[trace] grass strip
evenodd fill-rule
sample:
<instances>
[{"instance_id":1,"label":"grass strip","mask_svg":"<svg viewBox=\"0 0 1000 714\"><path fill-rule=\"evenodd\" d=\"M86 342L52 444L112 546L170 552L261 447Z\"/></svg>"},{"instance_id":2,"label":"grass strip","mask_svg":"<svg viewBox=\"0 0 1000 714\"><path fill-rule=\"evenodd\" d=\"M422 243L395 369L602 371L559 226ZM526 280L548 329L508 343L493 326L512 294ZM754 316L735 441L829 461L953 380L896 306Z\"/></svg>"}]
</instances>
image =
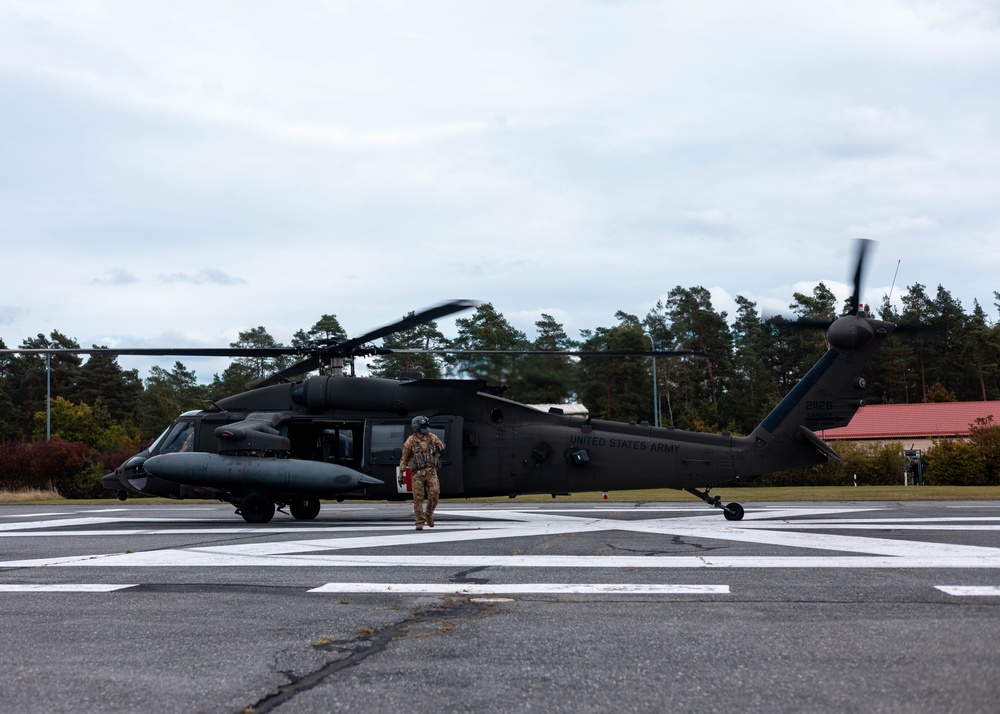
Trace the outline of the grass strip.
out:
<instances>
[{"instance_id":1,"label":"grass strip","mask_svg":"<svg viewBox=\"0 0 1000 714\"><path fill-rule=\"evenodd\" d=\"M959 501L1000 500L1000 486L888 486L818 487L779 487L765 488L743 487L717 487L710 492L712 496L719 495L724 503L735 501L743 503L765 502L818 501L846 502L857 501ZM38 491L21 492L0 490L0 505L24 504L29 505L73 504L84 505L105 505L117 502L113 499L88 499L72 500L61 497L56 492ZM698 503L697 499L686 492L673 489L650 489L633 491L610 491L607 501L637 503L678 502ZM513 499L506 497L463 499L470 502L501 503L600 502L604 500L602 492L583 492L554 498L550 495L520 495ZM128 501L140 501L144 503L177 503L172 499L139 497ZM462 499L447 499L445 503L454 503Z\"/></svg>"}]
</instances>

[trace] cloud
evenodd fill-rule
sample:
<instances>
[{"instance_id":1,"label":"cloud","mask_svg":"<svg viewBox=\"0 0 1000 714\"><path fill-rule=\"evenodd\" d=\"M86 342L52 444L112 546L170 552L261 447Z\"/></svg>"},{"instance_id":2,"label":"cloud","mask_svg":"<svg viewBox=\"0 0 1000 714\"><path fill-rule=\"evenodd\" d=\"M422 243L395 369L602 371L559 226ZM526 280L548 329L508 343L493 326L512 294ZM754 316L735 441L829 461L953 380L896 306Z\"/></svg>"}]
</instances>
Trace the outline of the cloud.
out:
<instances>
[{"instance_id":1,"label":"cloud","mask_svg":"<svg viewBox=\"0 0 1000 714\"><path fill-rule=\"evenodd\" d=\"M874 221L864 225L852 225L849 230L852 234L865 237L878 238L892 235L905 234L917 232L927 232L937 230L939 226L936 222L926 216L913 217L897 216L886 220Z\"/></svg>"},{"instance_id":2,"label":"cloud","mask_svg":"<svg viewBox=\"0 0 1000 714\"><path fill-rule=\"evenodd\" d=\"M195 273L185 273L181 272L157 276L157 282L165 284L187 284L202 285L206 284L223 285L239 285L248 284L246 279L230 275L218 269L203 269Z\"/></svg>"},{"instance_id":3,"label":"cloud","mask_svg":"<svg viewBox=\"0 0 1000 714\"><path fill-rule=\"evenodd\" d=\"M519 260L502 260L472 263L464 262L450 262L446 264L446 269L471 277L477 277L501 275L513 275L527 273L535 273L540 267L537 263L529 259Z\"/></svg>"},{"instance_id":4,"label":"cloud","mask_svg":"<svg viewBox=\"0 0 1000 714\"><path fill-rule=\"evenodd\" d=\"M140 278L130 271L125 269L120 268L111 271L106 277L99 277L91 280L91 284L106 285L132 285L140 282Z\"/></svg>"},{"instance_id":5,"label":"cloud","mask_svg":"<svg viewBox=\"0 0 1000 714\"><path fill-rule=\"evenodd\" d=\"M829 153L845 157L855 157L892 154L902 152L919 131L918 122L900 107L890 110L875 106L857 106L840 109L827 121L824 136L819 142Z\"/></svg>"},{"instance_id":6,"label":"cloud","mask_svg":"<svg viewBox=\"0 0 1000 714\"><path fill-rule=\"evenodd\" d=\"M343 3L303 0L296 13L258 3L236 18L225 3L43 3L18 0L0 6L0 154L9 159L0 181L0 203L10 255L0 265L1 300L0 330L5 338L60 330L86 344L110 333L121 339L226 344L250 326L263 325L282 342L326 313L336 314L349 334L359 334L424 305L458 296L487 300L530 336L542 307L570 333L614 324L617 309L642 317L672 286L710 286L716 308L735 316L735 295L786 312L797 280L849 280L852 237L880 238L869 272L886 286L904 258L897 285L944 285L966 304L991 301L999 255L1000 126L994 88L1000 81L1000 46L994 1L854 0L826 5L773 0L750 4L727 3L706 14L699 3L619 2L470 4ZM46 267L43 291L28 265ZM267 292L268 300L224 299ZM172 250L181 238L198 249Z\"/></svg>"},{"instance_id":7,"label":"cloud","mask_svg":"<svg viewBox=\"0 0 1000 714\"><path fill-rule=\"evenodd\" d=\"M5 325L12 325L19 319L27 315L26 311L17 307L0 305L0 324Z\"/></svg>"},{"instance_id":8,"label":"cloud","mask_svg":"<svg viewBox=\"0 0 1000 714\"><path fill-rule=\"evenodd\" d=\"M943 31L952 32L967 30L975 30L980 31L984 28L993 29L1000 27L1000 12L994 0L903 0L903 5L912 9L916 15L930 27Z\"/></svg>"},{"instance_id":9,"label":"cloud","mask_svg":"<svg viewBox=\"0 0 1000 714\"><path fill-rule=\"evenodd\" d=\"M682 232L718 236L732 236L737 230L732 216L725 210L717 206L699 210L691 210L679 213L676 218L676 225Z\"/></svg>"}]
</instances>

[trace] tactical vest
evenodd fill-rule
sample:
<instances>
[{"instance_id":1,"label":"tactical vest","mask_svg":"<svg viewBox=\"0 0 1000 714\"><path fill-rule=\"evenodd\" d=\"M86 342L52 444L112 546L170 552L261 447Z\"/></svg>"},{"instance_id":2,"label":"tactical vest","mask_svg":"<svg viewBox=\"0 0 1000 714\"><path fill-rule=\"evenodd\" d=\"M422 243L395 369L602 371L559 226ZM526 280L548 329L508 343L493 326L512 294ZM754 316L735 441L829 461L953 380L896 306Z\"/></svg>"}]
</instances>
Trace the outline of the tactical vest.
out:
<instances>
[{"instance_id":1,"label":"tactical vest","mask_svg":"<svg viewBox=\"0 0 1000 714\"><path fill-rule=\"evenodd\" d=\"M435 470L441 468L441 459L440 452L434 440L429 438L425 439L414 439L412 446L412 454L410 468L417 470L431 468Z\"/></svg>"}]
</instances>

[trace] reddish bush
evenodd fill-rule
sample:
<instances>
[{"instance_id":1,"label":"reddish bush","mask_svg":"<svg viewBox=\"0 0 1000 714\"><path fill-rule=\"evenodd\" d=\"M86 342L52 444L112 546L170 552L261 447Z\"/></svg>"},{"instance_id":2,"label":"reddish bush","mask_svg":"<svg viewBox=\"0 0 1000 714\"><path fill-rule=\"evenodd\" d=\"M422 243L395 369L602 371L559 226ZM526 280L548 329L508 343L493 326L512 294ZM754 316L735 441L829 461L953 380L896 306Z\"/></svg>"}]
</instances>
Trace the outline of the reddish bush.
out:
<instances>
[{"instance_id":1,"label":"reddish bush","mask_svg":"<svg viewBox=\"0 0 1000 714\"><path fill-rule=\"evenodd\" d=\"M0 445L0 487L13 491L33 489L43 490L48 488L51 483L51 479L41 482L36 482L31 469L31 460L30 445L17 441L2 441Z\"/></svg>"},{"instance_id":2,"label":"reddish bush","mask_svg":"<svg viewBox=\"0 0 1000 714\"><path fill-rule=\"evenodd\" d=\"M102 488L101 477L135 453L137 449L131 442L105 455L82 443L65 441L58 437L54 437L50 440L30 443L7 441L0 443L0 487L13 491L35 489L46 490L54 487L63 496L69 498L86 498L111 497L112 493Z\"/></svg>"}]
</instances>

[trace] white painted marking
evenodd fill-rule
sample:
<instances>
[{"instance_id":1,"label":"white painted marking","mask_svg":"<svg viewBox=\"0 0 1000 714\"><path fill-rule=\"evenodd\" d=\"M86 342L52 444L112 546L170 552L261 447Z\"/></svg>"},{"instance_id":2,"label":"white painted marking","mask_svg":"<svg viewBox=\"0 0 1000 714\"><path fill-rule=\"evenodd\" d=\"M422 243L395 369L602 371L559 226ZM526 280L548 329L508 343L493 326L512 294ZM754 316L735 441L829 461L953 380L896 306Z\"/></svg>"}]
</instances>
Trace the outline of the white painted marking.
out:
<instances>
[{"instance_id":1,"label":"white painted marking","mask_svg":"<svg viewBox=\"0 0 1000 714\"><path fill-rule=\"evenodd\" d=\"M649 584L605 583L591 584L546 583L490 584L376 583L347 582L343 583L330 583L307 591L313 593L402 593L493 595L514 594L719 594L730 594L729 585Z\"/></svg>"},{"instance_id":2,"label":"white painted marking","mask_svg":"<svg viewBox=\"0 0 1000 714\"><path fill-rule=\"evenodd\" d=\"M950 523L935 524L931 523L908 523L904 521L892 521L884 523L801 523L797 521L787 521L783 523L757 523L742 527L759 528L766 530L789 530L793 529L808 530L814 529L825 530L880 531L993 531L1000 530L1000 524L973 524L957 525Z\"/></svg>"},{"instance_id":3,"label":"white painted marking","mask_svg":"<svg viewBox=\"0 0 1000 714\"><path fill-rule=\"evenodd\" d=\"M539 507L531 510L537 513L572 513L609 512L613 513L622 512L676 512L691 513L698 512L706 514L720 514L721 511L710 510L696 505L692 506L661 507L647 506L634 506L630 504L623 504L617 507L611 506L597 506L590 508L583 507L579 508L543 508ZM518 507L517 511L525 511L529 509ZM442 513L440 507L434 513Z\"/></svg>"},{"instance_id":4,"label":"white painted marking","mask_svg":"<svg viewBox=\"0 0 1000 714\"><path fill-rule=\"evenodd\" d=\"M237 534L254 535L326 533L326 534L398 531L408 533L414 531L413 524L400 525L396 523L379 526L372 525L364 526L341 526L337 525L321 526L268 527L264 530L259 526L220 528L123 529L93 530L72 530L25 532L0 532L0 538L17 538L83 536L196 535L219 534ZM436 528L441 531L462 529L471 527L468 523L456 525L438 523Z\"/></svg>"},{"instance_id":5,"label":"white painted marking","mask_svg":"<svg viewBox=\"0 0 1000 714\"><path fill-rule=\"evenodd\" d=\"M200 549L178 549L162 551L74 556L29 560L0 562L0 567L13 568L44 567L389 567L447 567L480 568L488 567L650 569L780 568L909 569L1000 569L1000 556L937 557L933 555L902 557L880 556L707 556L487 556L465 555L453 556L420 554L418 558L411 554L382 556L305 554L269 555L229 554Z\"/></svg>"},{"instance_id":6,"label":"white painted marking","mask_svg":"<svg viewBox=\"0 0 1000 714\"><path fill-rule=\"evenodd\" d=\"M243 534L261 535L323 533L333 534L396 531L410 533L413 529L411 524L401 524L397 521L369 522L365 525L330 524L326 525L248 526L234 526L214 528L185 527L181 524L200 523L219 523L214 519L129 518L125 519L76 519L0 524L0 538L24 537L101 536ZM662 519L648 521L654 523L685 525L694 522L698 527L706 529L706 537L722 528L747 528L755 530L882 530L969 531L984 532L1000 530L1000 517L966 518L872 519L845 519L741 522L731 525L702 517L695 519ZM97 525L123 522L178 523L177 528L143 528L86 530L32 531L31 528L64 528L69 525ZM484 520L464 521L439 521L437 531L492 528L510 528L509 522L497 524ZM645 520L622 520L596 519L590 527L596 529L629 530L645 530ZM640 524L630 529L630 523Z\"/></svg>"},{"instance_id":7,"label":"white painted marking","mask_svg":"<svg viewBox=\"0 0 1000 714\"><path fill-rule=\"evenodd\" d=\"M57 535L115 535L124 536L234 533L266 537L282 534L325 533L327 537L273 541L254 538L254 542L126 553L102 553L0 562L0 567L217 567L221 566L354 567L526 567L615 568L1000 568L1000 547L992 547L811 532L842 527L862 529L865 525L912 530L962 529L980 533L997 526L979 522L963 526L950 519L885 519L816 518L883 509L833 508L787 508L766 510L755 520L728 523L712 511L700 511L698 516L627 518L590 517L535 509L455 509L444 510L450 520L432 531L415 532L395 521L354 526L242 526L211 529L198 526L204 522L219 523L219 519L178 518L92 517L0 524L0 536ZM775 546L791 549L788 555L750 556L697 555L669 556L524 556L435 555L437 545L578 534L599 534L612 531ZM176 530L165 527L106 530L85 528L123 523L178 524ZM376 549L405 549L398 554L362 555L343 552ZM638 515L643 509L617 509ZM413 547L419 547L420 558L413 558ZM60 533L49 530L56 527L68 528ZM46 529L26 533L27 528Z\"/></svg>"},{"instance_id":8,"label":"white painted marking","mask_svg":"<svg viewBox=\"0 0 1000 714\"><path fill-rule=\"evenodd\" d=\"M960 523L971 522L977 523L982 522L1000 522L1000 517L955 517L885 518L843 519L834 518L828 519L800 519L785 525L802 524L813 526L825 526L829 524L883 524L906 523L931 523L954 522Z\"/></svg>"},{"instance_id":9,"label":"white painted marking","mask_svg":"<svg viewBox=\"0 0 1000 714\"><path fill-rule=\"evenodd\" d=\"M165 518L130 518L94 517L78 517L52 520L32 521L0 524L0 531L11 531L41 528L61 528L71 526L88 526L120 523L124 521L130 522L169 523L217 523L220 519L187 519Z\"/></svg>"},{"instance_id":10,"label":"white painted marking","mask_svg":"<svg viewBox=\"0 0 1000 714\"><path fill-rule=\"evenodd\" d=\"M934 586L939 590L953 596L957 596L961 597L968 596L1000 596L1000 587L996 586Z\"/></svg>"},{"instance_id":11,"label":"white painted marking","mask_svg":"<svg viewBox=\"0 0 1000 714\"><path fill-rule=\"evenodd\" d=\"M9 592L109 592L136 587L136 584L125 584L121 585L109 584L0 584L0 593Z\"/></svg>"}]
</instances>

